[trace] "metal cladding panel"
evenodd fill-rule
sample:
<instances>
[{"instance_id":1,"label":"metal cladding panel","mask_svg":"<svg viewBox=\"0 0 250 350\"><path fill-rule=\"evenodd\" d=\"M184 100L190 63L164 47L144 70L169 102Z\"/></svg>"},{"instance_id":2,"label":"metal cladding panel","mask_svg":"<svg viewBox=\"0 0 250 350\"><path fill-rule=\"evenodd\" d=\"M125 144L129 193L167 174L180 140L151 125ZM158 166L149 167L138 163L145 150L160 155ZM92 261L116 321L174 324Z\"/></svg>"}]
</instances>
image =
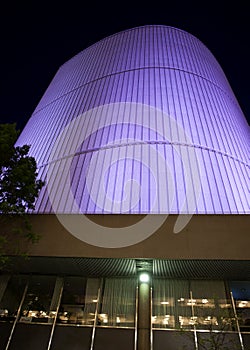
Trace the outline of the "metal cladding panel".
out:
<instances>
[{"instance_id":1,"label":"metal cladding panel","mask_svg":"<svg viewBox=\"0 0 250 350\"><path fill-rule=\"evenodd\" d=\"M31 144L30 154L36 158L39 168L39 175L47 184L40 193L35 212L42 213L190 213L214 214L249 213L248 173L249 169L249 127L225 76L214 56L199 40L187 32L166 26L144 26L121 32L106 38L86 49L61 66L20 136L17 144Z\"/></svg>"}]
</instances>

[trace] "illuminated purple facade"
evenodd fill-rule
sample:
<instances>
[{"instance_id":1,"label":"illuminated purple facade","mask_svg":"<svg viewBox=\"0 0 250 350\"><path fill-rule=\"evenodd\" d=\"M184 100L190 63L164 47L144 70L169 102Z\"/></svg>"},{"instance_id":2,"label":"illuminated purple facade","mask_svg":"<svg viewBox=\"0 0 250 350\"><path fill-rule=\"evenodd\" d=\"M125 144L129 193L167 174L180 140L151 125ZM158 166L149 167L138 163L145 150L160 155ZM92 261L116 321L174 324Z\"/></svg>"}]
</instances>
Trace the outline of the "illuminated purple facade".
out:
<instances>
[{"instance_id":1,"label":"illuminated purple facade","mask_svg":"<svg viewBox=\"0 0 250 350\"><path fill-rule=\"evenodd\" d=\"M197 38L182 30L164 26L144 26L118 33L100 41L81 52L61 66L38 105L18 140L18 144L32 144L30 154L36 158L39 169L39 175L47 184L41 193L36 205L36 212L41 213L146 213L186 213L209 214L249 213L247 181L248 177L249 129L245 118L222 70L213 55Z\"/></svg>"}]
</instances>

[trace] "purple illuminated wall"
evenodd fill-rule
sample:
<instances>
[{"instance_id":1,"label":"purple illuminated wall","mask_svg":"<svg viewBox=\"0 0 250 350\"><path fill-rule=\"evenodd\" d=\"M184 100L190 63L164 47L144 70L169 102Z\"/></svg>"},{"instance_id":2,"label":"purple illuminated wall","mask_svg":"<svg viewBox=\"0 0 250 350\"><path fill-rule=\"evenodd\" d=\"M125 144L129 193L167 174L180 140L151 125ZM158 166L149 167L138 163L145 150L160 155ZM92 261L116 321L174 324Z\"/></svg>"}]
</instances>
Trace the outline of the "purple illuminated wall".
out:
<instances>
[{"instance_id":1,"label":"purple illuminated wall","mask_svg":"<svg viewBox=\"0 0 250 350\"><path fill-rule=\"evenodd\" d=\"M248 180L249 129L245 118L222 70L212 54L198 39L184 31L164 26L144 26L118 33L102 40L83 51L61 66L38 105L18 140L18 144L32 144L30 154L36 158L39 168L39 176L50 184L42 190L36 206L36 212L43 213L59 212L64 213L214 213L249 213Z\"/></svg>"}]
</instances>

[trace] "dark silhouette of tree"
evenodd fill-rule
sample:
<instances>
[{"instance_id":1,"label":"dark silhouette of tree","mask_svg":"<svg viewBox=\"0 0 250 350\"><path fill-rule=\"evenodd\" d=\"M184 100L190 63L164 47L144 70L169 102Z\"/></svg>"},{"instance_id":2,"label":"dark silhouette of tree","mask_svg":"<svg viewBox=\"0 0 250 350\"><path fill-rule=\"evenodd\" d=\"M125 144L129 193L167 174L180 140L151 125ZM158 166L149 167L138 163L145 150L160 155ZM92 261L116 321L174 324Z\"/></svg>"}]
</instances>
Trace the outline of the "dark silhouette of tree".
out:
<instances>
[{"instance_id":1,"label":"dark silhouette of tree","mask_svg":"<svg viewBox=\"0 0 250 350\"><path fill-rule=\"evenodd\" d=\"M197 344L199 350L241 350L241 348L238 337L238 333L232 333L232 330L235 330L236 320L232 313L232 309L217 309L215 308L210 310L211 318L210 322L207 322L202 332L197 331ZM185 342L183 349L189 349L192 343L194 347L194 332L189 329L181 329L179 333L180 335L184 336ZM217 324L213 322L213 318L217 318L218 322ZM218 304L218 301L216 297L214 302Z\"/></svg>"},{"instance_id":2,"label":"dark silhouette of tree","mask_svg":"<svg viewBox=\"0 0 250 350\"><path fill-rule=\"evenodd\" d=\"M0 225L0 256L3 263L5 260L4 256L6 252L6 248L10 249L8 237L10 233L24 237L34 243L39 237L32 231L32 227L27 214L30 210L34 209L34 204L40 190L44 184L41 180L37 180L37 167L35 159L28 155L30 146L26 145L20 147L14 145L20 132L16 130L16 124L0 124Z\"/></svg>"}]
</instances>

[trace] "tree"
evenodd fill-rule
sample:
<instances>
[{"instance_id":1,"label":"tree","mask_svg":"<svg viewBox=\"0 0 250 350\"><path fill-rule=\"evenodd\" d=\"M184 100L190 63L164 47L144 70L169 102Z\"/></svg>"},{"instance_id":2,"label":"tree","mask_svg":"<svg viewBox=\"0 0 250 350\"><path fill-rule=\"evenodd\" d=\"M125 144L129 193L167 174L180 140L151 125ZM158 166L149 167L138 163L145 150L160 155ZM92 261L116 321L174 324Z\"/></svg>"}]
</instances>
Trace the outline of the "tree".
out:
<instances>
[{"instance_id":1,"label":"tree","mask_svg":"<svg viewBox=\"0 0 250 350\"><path fill-rule=\"evenodd\" d=\"M241 348L238 337L238 333L231 333L236 327L236 320L233 314L231 308L215 308L209 308L209 314L212 316L206 317L206 323L203 327L203 332L197 331L197 344L199 350L241 350ZM182 350L191 348L191 343L194 347L194 329L181 329L179 334L185 337L185 344ZM197 325L199 325L197 321L197 316L194 319L194 326L197 330ZM215 304L219 305L219 298L214 298Z\"/></svg>"},{"instance_id":2,"label":"tree","mask_svg":"<svg viewBox=\"0 0 250 350\"><path fill-rule=\"evenodd\" d=\"M206 332L197 333L197 341L199 350L241 350L240 342L232 336L234 335L237 337L237 334L228 333L227 327L220 329L221 330L214 329L212 325L210 325L209 329L206 329ZM184 345L183 350L192 348L190 347L194 342L194 335L192 331L188 330L183 330L178 334L184 335L186 344ZM195 348L193 344L193 349Z\"/></svg>"},{"instance_id":3,"label":"tree","mask_svg":"<svg viewBox=\"0 0 250 350\"><path fill-rule=\"evenodd\" d=\"M39 238L32 230L32 227L26 213L34 208L34 204L40 190L44 184L42 180L37 180L37 167L35 159L28 155L30 147L28 144L20 147L14 145L20 132L16 130L16 124L0 124L0 215L1 213L0 220L1 225L0 232L0 255L3 262L5 251L8 243L9 229L13 235L13 233L34 242ZM7 231L2 228L7 227Z\"/></svg>"}]
</instances>

